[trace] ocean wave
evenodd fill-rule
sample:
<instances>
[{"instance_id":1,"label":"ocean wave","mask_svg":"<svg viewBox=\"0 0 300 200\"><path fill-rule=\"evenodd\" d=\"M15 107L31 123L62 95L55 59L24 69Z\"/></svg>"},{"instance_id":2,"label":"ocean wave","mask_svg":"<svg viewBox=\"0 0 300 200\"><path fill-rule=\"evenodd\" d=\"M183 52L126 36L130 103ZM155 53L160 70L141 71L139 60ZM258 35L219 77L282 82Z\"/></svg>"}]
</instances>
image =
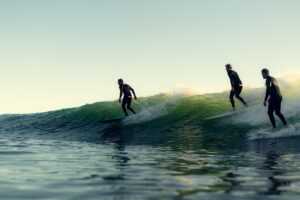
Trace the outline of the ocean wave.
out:
<instances>
[{"instance_id":1,"label":"ocean wave","mask_svg":"<svg viewBox=\"0 0 300 200\"><path fill-rule=\"evenodd\" d=\"M251 106L238 112L214 119L214 116L230 112L230 104L227 92L200 95L170 94L162 94L150 97L141 98L137 101L133 101L133 106L139 113L120 121L109 123L101 123L101 121L124 116L120 105L117 101L105 102L99 102L92 104L85 105L80 107L42 113L23 115L6 115L0 116L0 133L14 132L23 133L27 133L38 132L42 134L65 133L81 133L82 135L104 133L107 129L111 132L122 130L129 126L133 129L143 126L143 132L147 129L151 130L154 125L159 133L161 131L169 130L175 127L199 127L198 129L223 133L241 132L246 135L251 131L259 130L268 128L270 124L267 114L267 109L262 106L262 101L264 94L264 88L253 89L247 88L243 91L243 96L250 102ZM284 82L282 88L284 95L283 111L286 115L292 127L297 127L300 120L300 106L299 102L300 98L297 92L299 87L299 81L294 82ZM291 129L283 130L290 132L297 132L299 128L295 128L295 131ZM238 102L239 108L243 107ZM117 128L112 129L115 125ZM291 135L297 135L297 133Z\"/></svg>"}]
</instances>

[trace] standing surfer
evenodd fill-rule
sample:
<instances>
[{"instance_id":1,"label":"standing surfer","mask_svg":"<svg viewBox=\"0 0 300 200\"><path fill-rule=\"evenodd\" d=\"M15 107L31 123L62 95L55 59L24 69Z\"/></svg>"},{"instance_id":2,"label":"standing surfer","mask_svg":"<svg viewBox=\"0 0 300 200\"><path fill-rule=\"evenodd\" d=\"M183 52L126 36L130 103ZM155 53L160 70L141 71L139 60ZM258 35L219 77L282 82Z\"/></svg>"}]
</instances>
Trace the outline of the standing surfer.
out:
<instances>
[{"instance_id":1,"label":"standing surfer","mask_svg":"<svg viewBox=\"0 0 300 200\"><path fill-rule=\"evenodd\" d=\"M241 93L243 88L242 83L242 82L239 77L238 73L233 70L231 64L228 64L225 66L231 83L230 100L232 107L232 111L235 111L235 105L234 96L244 104L244 106L247 106L247 104L244 99L240 96Z\"/></svg>"},{"instance_id":2,"label":"standing surfer","mask_svg":"<svg viewBox=\"0 0 300 200\"><path fill-rule=\"evenodd\" d=\"M122 103L122 108L126 116L128 116L128 115L127 109L133 113L136 114L136 112L131 108L132 96L132 92L134 96L134 99L137 100L137 98L134 89L132 88L127 84L126 85L122 79L119 79L118 81L120 92L119 102ZM123 100L121 100L122 98L123 95ZM127 108L126 110L126 106Z\"/></svg>"},{"instance_id":3,"label":"standing surfer","mask_svg":"<svg viewBox=\"0 0 300 200\"><path fill-rule=\"evenodd\" d=\"M265 80L266 78L266 93L264 102L264 106L267 106L267 100L268 102L268 114L273 127L272 130L273 132L277 130L276 123L274 115L274 112L281 120L285 127L286 125L287 127L287 122L284 116L281 112L281 107L282 99L283 99L281 94L278 82L276 79L269 75L269 70L267 69L263 69L262 71L262 75Z\"/></svg>"}]
</instances>

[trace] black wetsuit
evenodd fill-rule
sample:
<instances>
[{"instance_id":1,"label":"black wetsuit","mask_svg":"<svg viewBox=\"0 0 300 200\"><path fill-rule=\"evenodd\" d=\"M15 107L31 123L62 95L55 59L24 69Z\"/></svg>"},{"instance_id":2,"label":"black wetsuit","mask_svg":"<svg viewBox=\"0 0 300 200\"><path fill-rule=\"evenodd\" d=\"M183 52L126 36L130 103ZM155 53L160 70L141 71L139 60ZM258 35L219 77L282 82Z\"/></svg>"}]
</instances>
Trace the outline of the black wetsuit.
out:
<instances>
[{"instance_id":1,"label":"black wetsuit","mask_svg":"<svg viewBox=\"0 0 300 200\"><path fill-rule=\"evenodd\" d=\"M287 122L285 118L281 112L281 107L282 99L283 99L280 91L278 83L276 79L270 76L269 75L266 79L266 85L267 91L266 89L265 103L269 97L268 113L269 117L272 124L273 128L276 128L276 124L274 114L274 110L276 114L279 118L280 118L284 125L287 125Z\"/></svg>"},{"instance_id":2,"label":"black wetsuit","mask_svg":"<svg viewBox=\"0 0 300 200\"><path fill-rule=\"evenodd\" d=\"M240 96L241 93L243 88L242 83L242 82L239 77L239 76L236 71L230 70L228 73L228 75L230 79L231 85L234 90L231 90L230 95L230 101L233 108L235 108L234 96L238 99L245 105L247 105L247 104L244 99Z\"/></svg>"},{"instance_id":3,"label":"black wetsuit","mask_svg":"<svg viewBox=\"0 0 300 200\"><path fill-rule=\"evenodd\" d=\"M136 112L131 108L132 96L131 91L133 91L133 90L129 85L125 84L124 84L119 87L120 89L120 93L123 94L122 107L123 110L126 116L128 116L127 110L126 109L126 105L128 109L135 114Z\"/></svg>"}]
</instances>

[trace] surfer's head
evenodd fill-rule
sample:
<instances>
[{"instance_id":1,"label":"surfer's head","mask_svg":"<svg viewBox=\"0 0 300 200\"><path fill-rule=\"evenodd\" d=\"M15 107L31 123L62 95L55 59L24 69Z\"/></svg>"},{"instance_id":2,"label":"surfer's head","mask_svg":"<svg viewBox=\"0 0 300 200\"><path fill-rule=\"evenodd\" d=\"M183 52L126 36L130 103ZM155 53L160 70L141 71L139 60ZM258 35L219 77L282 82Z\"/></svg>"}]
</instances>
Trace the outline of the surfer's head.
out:
<instances>
[{"instance_id":1,"label":"surfer's head","mask_svg":"<svg viewBox=\"0 0 300 200\"><path fill-rule=\"evenodd\" d=\"M226 64L225 67L227 71L228 73L228 71L232 70L232 68L231 64Z\"/></svg>"},{"instance_id":2,"label":"surfer's head","mask_svg":"<svg viewBox=\"0 0 300 200\"><path fill-rule=\"evenodd\" d=\"M262 69L261 73L262 71L262 74L263 78L266 79L269 75L269 70L267 68L263 68L265 69Z\"/></svg>"},{"instance_id":3,"label":"surfer's head","mask_svg":"<svg viewBox=\"0 0 300 200\"><path fill-rule=\"evenodd\" d=\"M123 79L118 79L118 83L119 85L123 85L124 82Z\"/></svg>"}]
</instances>

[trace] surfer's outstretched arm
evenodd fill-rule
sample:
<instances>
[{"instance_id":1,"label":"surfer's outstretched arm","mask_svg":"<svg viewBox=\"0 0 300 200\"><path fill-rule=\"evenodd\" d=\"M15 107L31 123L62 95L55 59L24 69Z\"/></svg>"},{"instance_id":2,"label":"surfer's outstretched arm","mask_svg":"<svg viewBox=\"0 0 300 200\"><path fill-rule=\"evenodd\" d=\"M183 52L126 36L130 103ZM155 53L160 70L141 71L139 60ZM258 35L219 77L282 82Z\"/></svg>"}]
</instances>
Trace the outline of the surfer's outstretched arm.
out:
<instances>
[{"instance_id":1,"label":"surfer's outstretched arm","mask_svg":"<svg viewBox=\"0 0 300 200\"><path fill-rule=\"evenodd\" d=\"M130 90L131 90L133 94L135 99L137 99L134 89L131 87L130 86Z\"/></svg>"}]
</instances>

